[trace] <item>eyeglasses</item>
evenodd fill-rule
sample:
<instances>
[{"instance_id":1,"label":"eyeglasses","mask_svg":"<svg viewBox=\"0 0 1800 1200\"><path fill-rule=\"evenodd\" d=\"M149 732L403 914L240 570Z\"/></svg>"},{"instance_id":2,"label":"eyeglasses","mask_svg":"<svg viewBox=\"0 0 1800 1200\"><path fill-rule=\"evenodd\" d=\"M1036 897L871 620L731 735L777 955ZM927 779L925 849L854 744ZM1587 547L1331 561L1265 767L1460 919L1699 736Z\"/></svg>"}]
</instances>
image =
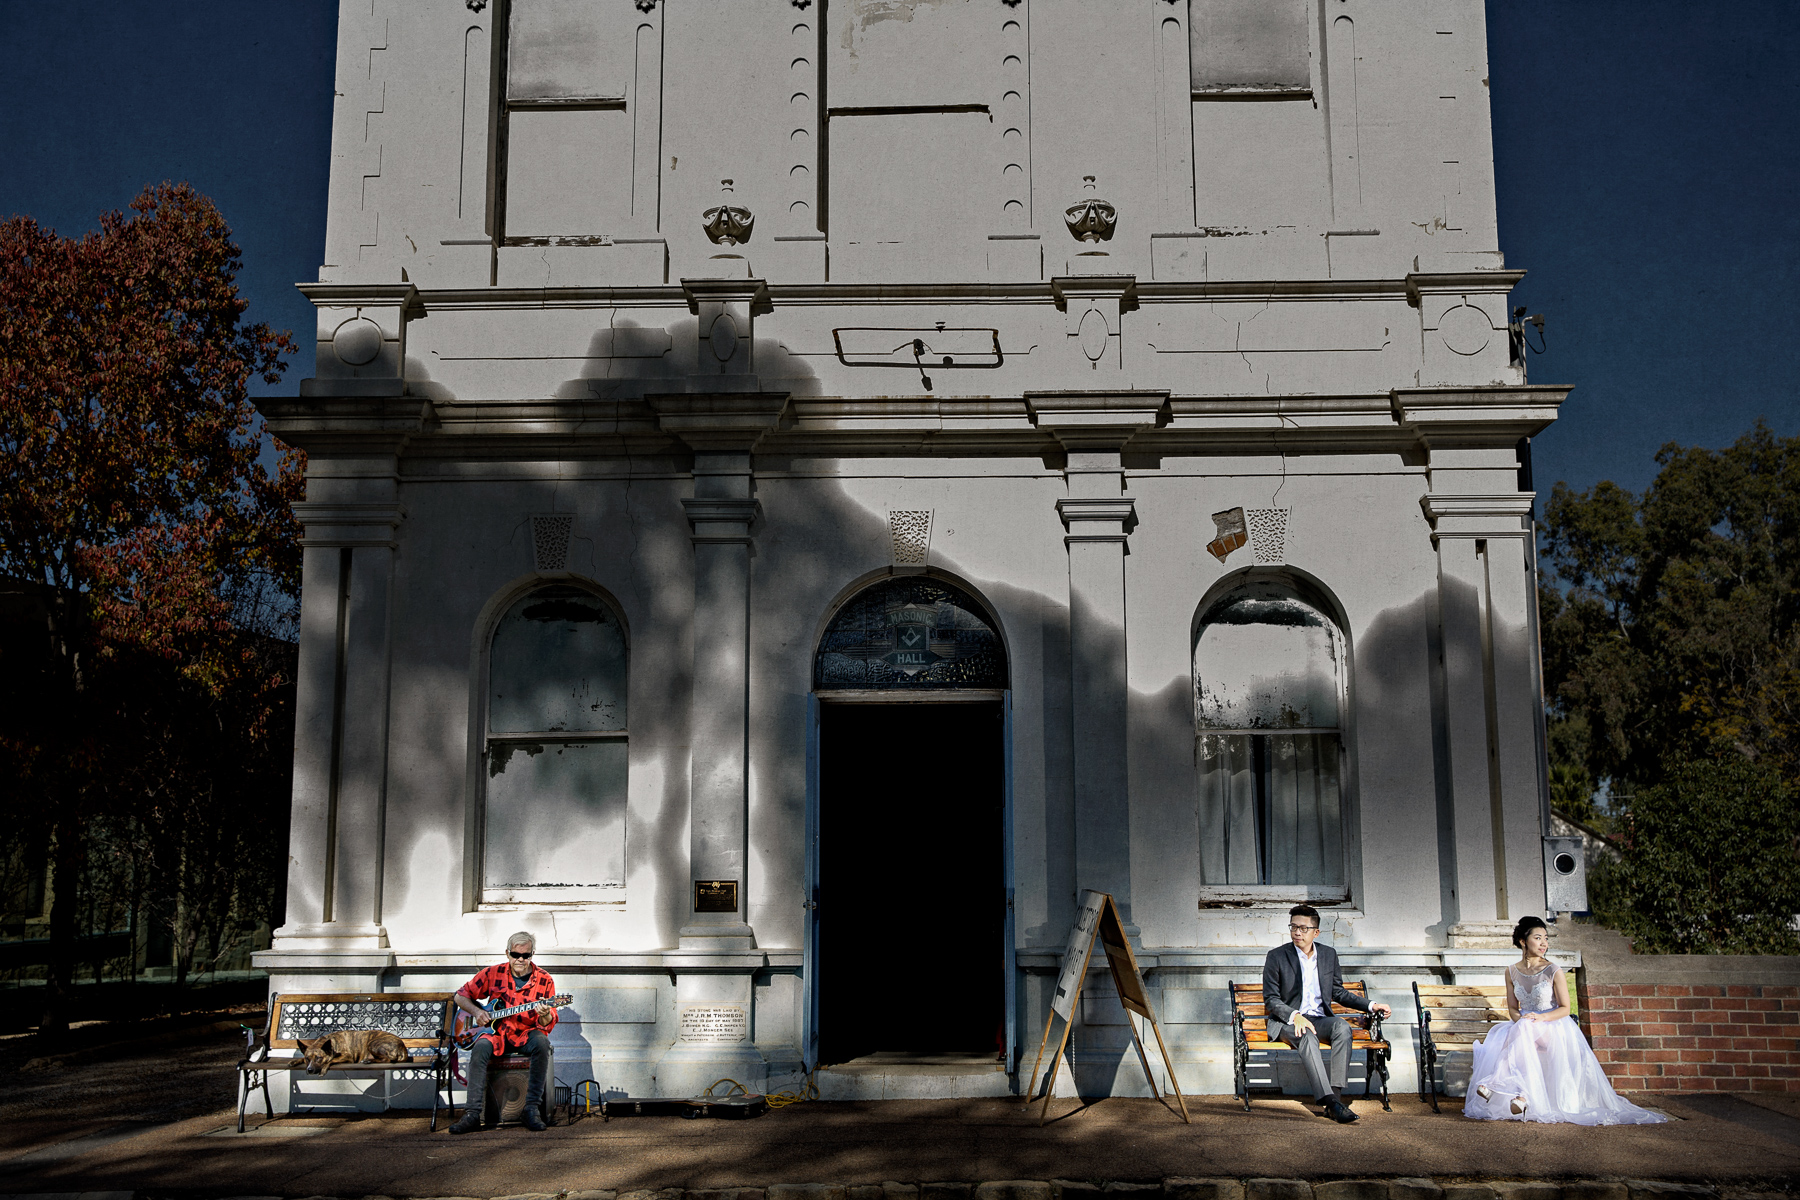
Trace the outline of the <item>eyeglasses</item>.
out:
<instances>
[{"instance_id":1,"label":"eyeglasses","mask_svg":"<svg viewBox=\"0 0 1800 1200\"><path fill-rule=\"evenodd\" d=\"M509 956L514 959L523 960L530 960L533 956L533 952L525 952L509 951Z\"/></svg>"},{"instance_id":2,"label":"eyeglasses","mask_svg":"<svg viewBox=\"0 0 1800 1200\"><path fill-rule=\"evenodd\" d=\"M1310 931L1317 930L1320 926L1312 925L1289 924L1288 928L1292 931Z\"/></svg>"}]
</instances>

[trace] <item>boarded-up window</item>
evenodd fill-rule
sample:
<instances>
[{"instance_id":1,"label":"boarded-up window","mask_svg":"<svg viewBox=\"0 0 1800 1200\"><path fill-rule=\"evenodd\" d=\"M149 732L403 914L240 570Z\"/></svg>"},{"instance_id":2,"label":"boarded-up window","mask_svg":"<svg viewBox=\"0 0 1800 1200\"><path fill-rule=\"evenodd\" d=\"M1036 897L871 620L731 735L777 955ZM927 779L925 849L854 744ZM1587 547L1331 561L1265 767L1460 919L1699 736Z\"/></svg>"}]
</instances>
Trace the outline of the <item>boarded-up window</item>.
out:
<instances>
[{"instance_id":1,"label":"boarded-up window","mask_svg":"<svg viewBox=\"0 0 1800 1200\"><path fill-rule=\"evenodd\" d=\"M617 899L623 886L628 746L627 706L627 647L621 622L601 598L575 587L560 586L537 590L512 606L495 629L490 660L483 874L483 901L491 903L575 903Z\"/></svg>"},{"instance_id":2,"label":"boarded-up window","mask_svg":"<svg viewBox=\"0 0 1800 1200\"><path fill-rule=\"evenodd\" d=\"M654 111L660 71L660 36L655 26L644 23L634 6L610 0L513 0L509 11L505 82L506 123L505 232L509 237L617 234L635 217L654 210L650 198L636 195L638 144L647 140L640 126ZM652 93L647 112L642 92Z\"/></svg>"},{"instance_id":3,"label":"boarded-up window","mask_svg":"<svg viewBox=\"0 0 1800 1200\"><path fill-rule=\"evenodd\" d=\"M1205 615L1194 651L1197 786L1201 819L1202 883L1212 886L1279 886L1331 890L1345 884L1340 715L1343 701L1343 642L1337 627L1315 607L1272 587L1260 586L1229 595Z\"/></svg>"},{"instance_id":4,"label":"boarded-up window","mask_svg":"<svg viewBox=\"0 0 1800 1200\"><path fill-rule=\"evenodd\" d=\"M1190 0L1191 86L1195 96L1238 93L1263 94L1309 94L1311 87L1308 20L1311 0Z\"/></svg>"}]
</instances>

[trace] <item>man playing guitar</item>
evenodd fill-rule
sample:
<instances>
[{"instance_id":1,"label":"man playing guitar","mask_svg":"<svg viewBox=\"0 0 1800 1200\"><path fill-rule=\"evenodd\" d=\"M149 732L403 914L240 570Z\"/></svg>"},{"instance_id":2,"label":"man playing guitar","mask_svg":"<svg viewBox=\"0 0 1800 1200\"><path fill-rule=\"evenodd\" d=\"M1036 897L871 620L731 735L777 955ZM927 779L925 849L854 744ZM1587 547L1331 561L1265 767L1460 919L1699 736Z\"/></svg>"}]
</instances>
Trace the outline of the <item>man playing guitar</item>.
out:
<instances>
[{"instance_id":1,"label":"man playing guitar","mask_svg":"<svg viewBox=\"0 0 1800 1200\"><path fill-rule=\"evenodd\" d=\"M476 1001L494 1001L493 1008L509 1008L539 1002L530 1011L504 1018L489 1031L478 1035L469 1055L467 1099L460 1119L449 1127L450 1134L463 1134L481 1129L489 1067L495 1055L522 1050L530 1057L530 1073L522 1122L533 1132L546 1129L540 1110L545 1093L551 1048L548 1032L556 1024L557 1012L547 1001L556 994L552 976L531 962L535 949L535 935L522 931L508 937L506 961L483 969L456 993L453 1002L479 1026L491 1025L491 1018Z\"/></svg>"}]
</instances>

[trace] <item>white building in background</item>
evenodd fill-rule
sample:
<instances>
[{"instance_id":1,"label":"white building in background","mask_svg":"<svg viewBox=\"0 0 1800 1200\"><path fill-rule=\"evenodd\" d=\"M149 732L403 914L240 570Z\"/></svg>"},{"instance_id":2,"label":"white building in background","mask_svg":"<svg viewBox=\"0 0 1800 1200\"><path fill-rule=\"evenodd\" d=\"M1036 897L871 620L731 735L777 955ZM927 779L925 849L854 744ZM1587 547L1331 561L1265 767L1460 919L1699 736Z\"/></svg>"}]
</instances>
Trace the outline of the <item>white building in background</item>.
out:
<instances>
[{"instance_id":1,"label":"white building in background","mask_svg":"<svg viewBox=\"0 0 1800 1200\"><path fill-rule=\"evenodd\" d=\"M1395 1004L1396 1082L1410 1079L1410 979L1492 979L1512 920L1547 906L1527 439L1550 424L1568 388L1528 386L1507 336L1508 270L1497 244L1482 3L1456 0L359 0L342 4L326 265L302 289L319 308L317 368L297 397L261 401L273 431L309 452L299 716L287 922L261 957L276 992L449 990L526 928L574 1005L558 1030L557 1077L641 1095L692 1095L723 1075L761 1089L815 1065L826 1096L1001 1094L1023 1083L1080 890L1111 891L1134 928L1185 1091L1230 1090L1227 980L1252 978L1299 900L1319 906L1348 972ZM1142 1089L1123 1016L1109 998L1086 1003L1072 1058L1084 1093Z\"/></svg>"}]
</instances>

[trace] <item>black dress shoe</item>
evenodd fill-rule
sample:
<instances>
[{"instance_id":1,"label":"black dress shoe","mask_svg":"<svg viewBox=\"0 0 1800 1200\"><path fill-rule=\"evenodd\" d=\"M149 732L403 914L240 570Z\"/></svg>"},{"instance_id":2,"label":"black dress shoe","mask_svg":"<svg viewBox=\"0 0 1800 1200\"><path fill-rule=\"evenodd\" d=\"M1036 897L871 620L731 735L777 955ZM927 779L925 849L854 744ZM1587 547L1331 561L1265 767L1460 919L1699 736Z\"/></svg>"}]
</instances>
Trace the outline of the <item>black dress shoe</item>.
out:
<instances>
[{"instance_id":1,"label":"black dress shoe","mask_svg":"<svg viewBox=\"0 0 1800 1200\"><path fill-rule=\"evenodd\" d=\"M533 1132L540 1132L545 1131L547 1127L536 1105L525 1107L521 1117L522 1122L526 1129Z\"/></svg>"},{"instance_id":2,"label":"black dress shoe","mask_svg":"<svg viewBox=\"0 0 1800 1200\"><path fill-rule=\"evenodd\" d=\"M1330 1117L1337 1122L1346 1124L1354 1122L1358 1119L1355 1113L1341 1100L1334 1098L1325 1102L1321 1106L1322 1114Z\"/></svg>"},{"instance_id":3,"label":"black dress shoe","mask_svg":"<svg viewBox=\"0 0 1800 1200\"><path fill-rule=\"evenodd\" d=\"M448 1133L455 1135L464 1134L480 1130L482 1126L482 1119L479 1110L470 1107L464 1111L462 1116L453 1124L449 1126Z\"/></svg>"}]
</instances>

